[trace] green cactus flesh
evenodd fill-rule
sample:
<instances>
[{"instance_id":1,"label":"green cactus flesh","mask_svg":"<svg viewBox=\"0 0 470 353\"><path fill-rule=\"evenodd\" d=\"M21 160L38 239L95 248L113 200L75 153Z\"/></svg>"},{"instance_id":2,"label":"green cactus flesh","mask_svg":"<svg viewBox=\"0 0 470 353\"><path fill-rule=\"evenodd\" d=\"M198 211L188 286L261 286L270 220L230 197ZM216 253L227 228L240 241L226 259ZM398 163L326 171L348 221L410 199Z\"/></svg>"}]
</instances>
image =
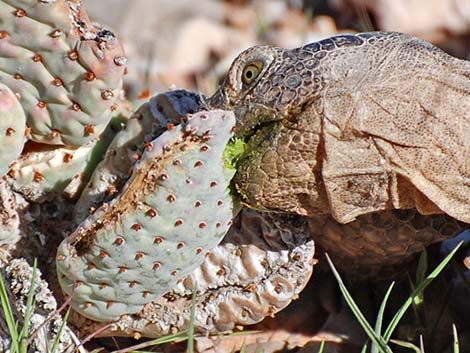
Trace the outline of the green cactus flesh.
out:
<instances>
[{"instance_id":1,"label":"green cactus flesh","mask_svg":"<svg viewBox=\"0 0 470 353\"><path fill-rule=\"evenodd\" d=\"M24 0L0 0L0 82L6 85L18 96L26 114L29 131L28 137L38 142L74 146L80 146L99 136L110 120L113 106L120 93L125 66L122 48L112 33L108 31L91 24L79 2L62 0L52 1Z\"/></svg>"},{"instance_id":2,"label":"green cactus flesh","mask_svg":"<svg viewBox=\"0 0 470 353\"><path fill-rule=\"evenodd\" d=\"M226 145L231 137L235 120L232 112L214 111L195 114L187 123L173 127L151 142L139 162L134 165L133 173L119 196L101 207L81 224L74 233L62 242L57 253L57 267L60 284L65 293L72 297L72 307L82 315L97 321L110 321L118 319L121 315L138 312L146 304L156 299L175 286L178 280L186 276L202 263L205 253L217 245L230 227L235 211L229 187L234 171L226 167L223 156Z\"/></svg>"},{"instance_id":3,"label":"green cactus flesh","mask_svg":"<svg viewBox=\"0 0 470 353\"><path fill-rule=\"evenodd\" d=\"M0 83L0 176L6 173L9 168L10 163L16 159L21 153L25 140L24 134L25 124L25 115L17 98L13 92L6 86Z\"/></svg>"},{"instance_id":4,"label":"green cactus flesh","mask_svg":"<svg viewBox=\"0 0 470 353\"><path fill-rule=\"evenodd\" d=\"M243 155L245 153L246 143L242 140L237 138L232 140L228 143L224 152L224 159L227 167L231 169L236 170L236 165L238 161Z\"/></svg>"}]
</instances>

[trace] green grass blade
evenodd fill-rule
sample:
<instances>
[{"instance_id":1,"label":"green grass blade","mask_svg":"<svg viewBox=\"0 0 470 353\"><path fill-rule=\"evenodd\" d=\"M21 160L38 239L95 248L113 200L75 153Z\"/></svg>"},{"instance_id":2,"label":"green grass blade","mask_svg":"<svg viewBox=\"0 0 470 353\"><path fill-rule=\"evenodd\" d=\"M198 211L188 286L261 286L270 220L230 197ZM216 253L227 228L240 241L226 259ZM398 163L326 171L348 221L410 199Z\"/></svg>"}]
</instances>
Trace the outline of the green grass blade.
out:
<instances>
[{"instance_id":1,"label":"green grass blade","mask_svg":"<svg viewBox=\"0 0 470 353\"><path fill-rule=\"evenodd\" d=\"M325 341L322 341L319 348L318 353L323 353L325 348Z\"/></svg>"},{"instance_id":2,"label":"green grass blade","mask_svg":"<svg viewBox=\"0 0 470 353\"><path fill-rule=\"evenodd\" d=\"M386 343L390 340L391 336L398 325L398 324L406 312L413 302L415 296L423 291L441 272L449 262L460 247L463 242L460 242L451 253L449 253L443 261L427 276L425 280L421 282L405 302L399 310L392 319L383 336Z\"/></svg>"},{"instance_id":3,"label":"green grass blade","mask_svg":"<svg viewBox=\"0 0 470 353\"><path fill-rule=\"evenodd\" d=\"M9 298L3 278L3 275L0 275L0 299L3 311L10 335L11 339L11 347L10 349L12 353L18 352L19 348L18 343L19 345L19 337L17 329L17 324L15 321L12 309L10 303Z\"/></svg>"},{"instance_id":4,"label":"green grass blade","mask_svg":"<svg viewBox=\"0 0 470 353\"><path fill-rule=\"evenodd\" d=\"M382 328L383 318L387 302L394 286L395 282L392 282L384 296L378 312L375 327L375 331L377 335L381 335L382 333ZM373 353L378 353L377 346L373 344L371 351Z\"/></svg>"},{"instance_id":5,"label":"green grass blade","mask_svg":"<svg viewBox=\"0 0 470 353\"><path fill-rule=\"evenodd\" d=\"M387 345L381 336L376 334L376 333L367 321L360 310L352 297L348 291L338 272L335 267L328 254L325 254L330 267L337 281L341 291L347 303L355 316L366 333L373 343L377 346L380 353L393 353L391 349Z\"/></svg>"},{"instance_id":6,"label":"green grass blade","mask_svg":"<svg viewBox=\"0 0 470 353\"><path fill-rule=\"evenodd\" d=\"M425 321L422 319L424 316L423 309L422 311L424 298L423 296L423 292L419 293L417 293L417 294L413 299L411 307L413 310L414 315L420 326L423 326ZM408 282L412 293L416 290L416 286L413 282L409 275L408 276ZM420 281L415 281L418 286L424 279L424 278Z\"/></svg>"},{"instance_id":7,"label":"green grass blade","mask_svg":"<svg viewBox=\"0 0 470 353\"><path fill-rule=\"evenodd\" d=\"M26 309L25 313L24 318L23 326L19 336L20 342L20 353L27 353L28 347L28 341L30 320L34 310L35 304L34 302L36 286L37 270L37 259L35 259L33 264L33 268L31 280L30 287L27 298Z\"/></svg>"},{"instance_id":8,"label":"green grass blade","mask_svg":"<svg viewBox=\"0 0 470 353\"><path fill-rule=\"evenodd\" d=\"M423 250L420 255L419 261L418 264L415 283L417 284L421 283L425 280L428 267L427 265L428 261L427 251ZM422 305L424 301L424 296L423 292L419 292L413 299L414 299L414 303L416 306L418 311L418 307Z\"/></svg>"},{"instance_id":9,"label":"green grass blade","mask_svg":"<svg viewBox=\"0 0 470 353\"><path fill-rule=\"evenodd\" d=\"M52 349L49 351L52 353L56 353L58 346L60 342L60 337L61 337L68 319L71 309L70 307L69 307L63 318L63 319L53 343Z\"/></svg>"},{"instance_id":10,"label":"green grass blade","mask_svg":"<svg viewBox=\"0 0 470 353\"><path fill-rule=\"evenodd\" d=\"M247 341L243 340L242 345L240 348L239 353L246 353L247 345L246 347L246 342Z\"/></svg>"},{"instance_id":11,"label":"green grass blade","mask_svg":"<svg viewBox=\"0 0 470 353\"><path fill-rule=\"evenodd\" d=\"M453 333L453 353L458 353L460 352L459 347L459 341L457 329L455 325L455 324L452 325Z\"/></svg>"},{"instance_id":12,"label":"green grass blade","mask_svg":"<svg viewBox=\"0 0 470 353\"><path fill-rule=\"evenodd\" d=\"M191 307L190 318L188 328L188 338L187 349L187 353L194 353L194 327L196 300L196 294L197 290L194 288L193 290L191 302Z\"/></svg>"},{"instance_id":13,"label":"green grass blade","mask_svg":"<svg viewBox=\"0 0 470 353\"><path fill-rule=\"evenodd\" d=\"M428 270L428 258L426 249L421 252L417 268L416 277L416 283L420 283L425 279L427 270Z\"/></svg>"},{"instance_id":14,"label":"green grass blade","mask_svg":"<svg viewBox=\"0 0 470 353\"><path fill-rule=\"evenodd\" d=\"M368 342L366 342L363 347L361 351L361 353L366 353L367 351L368 346Z\"/></svg>"}]
</instances>

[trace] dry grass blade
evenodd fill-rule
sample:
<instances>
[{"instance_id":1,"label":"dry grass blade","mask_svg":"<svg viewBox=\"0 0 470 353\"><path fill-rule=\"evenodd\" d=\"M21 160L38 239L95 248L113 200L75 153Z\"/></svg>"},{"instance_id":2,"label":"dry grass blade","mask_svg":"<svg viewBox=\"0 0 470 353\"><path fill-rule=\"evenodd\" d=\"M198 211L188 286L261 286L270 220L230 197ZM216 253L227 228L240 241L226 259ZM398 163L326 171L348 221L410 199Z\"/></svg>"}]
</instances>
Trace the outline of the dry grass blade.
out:
<instances>
[{"instance_id":1,"label":"dry grass blade","mask_svg":"<svg viewBox=\"0 0 470 353\"><path fill-rule=\"evenodd\" d=\"M424 353L420 348L412 343L399 340L395 340L391 339L390 342L402 347L411 349L412 350L417 353Z\"/></svg>"},{"instance_id":2,"label":"dry grass blade","mask_svg":"<svg viewBox=\"0 0 470 353\"><path fill-rule=\"evenodd\" d=\"M126 348L111 352L114 353L123 353L134 352L140 349L145 348L152 346L160 345L166 343L176 343L181 342L187 340L187 331L182 331L175 334L166 336L156 339L152 340L136 345Z\"/></svg>"}]
</instances>

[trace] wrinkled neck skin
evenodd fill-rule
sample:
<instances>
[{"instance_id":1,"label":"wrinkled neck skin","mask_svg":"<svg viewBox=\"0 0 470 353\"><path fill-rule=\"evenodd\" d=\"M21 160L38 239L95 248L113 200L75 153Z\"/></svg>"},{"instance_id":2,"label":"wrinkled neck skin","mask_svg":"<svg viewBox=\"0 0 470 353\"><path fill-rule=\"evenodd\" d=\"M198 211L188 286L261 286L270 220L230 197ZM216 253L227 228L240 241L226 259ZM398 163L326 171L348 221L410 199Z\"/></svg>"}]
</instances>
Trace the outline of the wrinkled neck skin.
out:
<instances>
[{"instance_id":1,"label":"wrinkled neck skin","mask_svg":"<svg viewBox=\"0 0 470 353\"><path fill-rule=\"evenodd\" d=\"M354 35L341 35L291 50L263 46L253 47L240 54L231 67L222 86L209 101L210 107L233 110L237 119L237 135L247 143L247 151L238 162L235 184L246 205L260 209L295 213L308 216L329 214L341 223L351 222L360 215L388 209L416 208L423 214L446 213L462 221L470 220L467 189L458 192L462 187L461 178L469 178L466 154L470 147L470 141L463 131L470 131L470 116L468 63L451 57L424 41L400 33L373 32ZM254 61L264 64L258 75L248 83L242 79L242 71ZM444 168L449 178L441 178ZM457 127L449 126L451 120Z\"/></svg>"}]
</instances>

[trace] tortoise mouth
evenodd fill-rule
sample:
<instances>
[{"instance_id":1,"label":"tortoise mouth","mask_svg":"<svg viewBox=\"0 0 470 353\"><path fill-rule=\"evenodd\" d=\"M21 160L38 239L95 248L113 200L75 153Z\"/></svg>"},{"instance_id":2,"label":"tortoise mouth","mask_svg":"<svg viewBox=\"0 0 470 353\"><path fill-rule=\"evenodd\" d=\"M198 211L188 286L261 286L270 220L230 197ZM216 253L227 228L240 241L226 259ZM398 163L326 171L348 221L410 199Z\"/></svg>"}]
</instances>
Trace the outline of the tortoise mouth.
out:
<instances>
[{"instance_id":1,"label":"tortoise mouth","mask_svg":"<svg viewBox=\"0 0 470 353\"><path fill-rule=\"evenodd\" d=\"M266 122L261 122L257 123L254 127L248 130L246 130L242 136L240 136L246 144L249 144L250 140L256 136L257 136L266 132L266 128L267 129L277 122L278 121L264 121Z\"/></svg>"},{"instance_id":2,"label":"tortoise mouth","mask_svg":"<svg viewBox=\"0 0 470 353\"><path fill-rule=\"evenodd\" d=\"M279 107L267 105L259 103L253 103L249 109L245 109L244 107L236 106L233 108L236 118L236 127L235 136L240 139L248 143L251 138L259 133L260 130L264 130L268 126L275 126L281 124L288 126L296 121L312 104L313 100L309 99L294 106L288 104L281 109Z\"/></svg>"},{"instance_id":3,"label":"tortoise mouth","mask_svg":"<svg viewBox=\"0 0 470 353\"><path fill-rule=\"evenodd\" d=\"M259 131L264 130L267 126L271 126L276 123L283 121L286 117L279 114L275 111L269 111L258 114L254 116L249 113L251 112L240 112L235 109L234 111L236 118L237 122L235 128L235 136L243 141L248 142L251 138L259 133Z\"/></svg>"},{"instance_id":4,"label":"tortoise mouth","mask_svg":"<svg viewBox=\"0 0 470 353\"><path fill-rule=\"evenodd\" d=\"M238 172L240 164L250 163L251 158L272 145L268 141L274 141L279 129L278 127L281 123L280 119L275 121L260 122L251 129L247 130L243 135L234 135L233 140L237 139L243 141L243 153L239 155L235 164L235 167Z\"/></svg>"}]
</instances>

